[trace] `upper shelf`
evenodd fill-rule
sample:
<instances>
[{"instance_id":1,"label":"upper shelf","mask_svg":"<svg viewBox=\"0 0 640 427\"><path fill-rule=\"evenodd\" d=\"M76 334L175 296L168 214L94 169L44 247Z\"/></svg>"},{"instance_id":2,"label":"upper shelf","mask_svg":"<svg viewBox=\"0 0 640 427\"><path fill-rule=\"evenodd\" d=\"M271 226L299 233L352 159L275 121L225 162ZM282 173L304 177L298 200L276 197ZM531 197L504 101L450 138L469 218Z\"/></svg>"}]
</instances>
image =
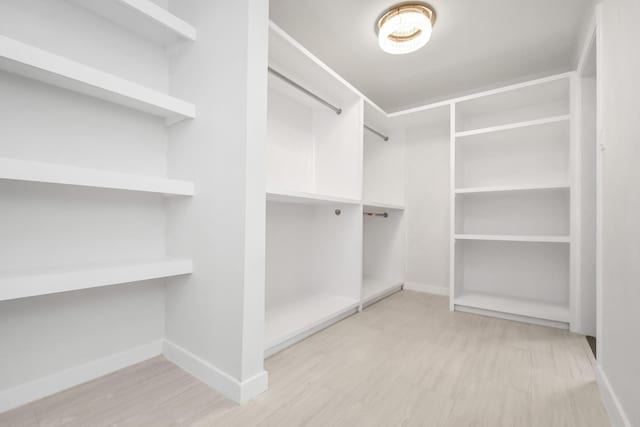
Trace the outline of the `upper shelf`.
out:
<instances>
[{"instance_id":1,"label":"upper shelf","mask_svg":"<svg viewBox=\"0 0 640 427\"><path fill-rule=\"evenodd\" d=\"M537 243L570 243L570 236L555 236L533 235L490 235L468 234L457 234L454 236L456 240L469 240L492 241L526 242Z\"/></svg>"},{"instance_id":2,"label":"upper shelf","mask_svg":"<svg viewBox=\"0 0 640 427\"><path fill-rule=\"evenodd\" d=\"M370 201L364 201L363 203L365 211L367 209L373 210L378 209L400 210L404 210L405 209L404 205L400 204L389 203L385 203Z\"/></svg>"},{"instance_id":3,"label":"upper shelf","mask_svg":"<svg viewBox=\"0 0 640 427\"><path fill-rule=\"evenodd\" d=\"M534 191L543 190L566 190L570 189L570 185L566 184L551 184L547 185L521 185L503 186L481 187L475 187L459 188L455 190L455 194L489 193L500 192Z\"/></svg>"},{"instance_id":4,"label":"upper shelf","mask_svg":"<svg viewBox=\"0 0 640 427\"><path fill-rule=\"evenodd\" d=\"M0 158L0 179L69 185L157 193L169 196L173 195L192 196L194 192L194 186L192 182L147 176L130 174L39 162L27 161L4 158Z\"/></svg>"},{"instance_id":5,"label":"upper shelf","mask_svg":"<svg viewBox=\"0 0 640 427\"><path fill-rule=\"evenodd\" d=\"M193 272L193 262L189 259L161 258L155 259L73 266L36 269L27 269L0 271L0 301L16 299L50 294L140 281L189 274Z\"/></svg>"},{"instance_id":6,"label":"upper shelf","mask_svg":"<svg viewBox=\"0 0 640 427\"><path fill-rule=\"evenodd\" d=\"M273 202L290 203L313 205L333 205L337 204L350 205L356 205L361 204L359 200L341 197L318 194L298 192L267 192L267 201Z\"/></svg>"},{"instance_id":7,"label":"upper shelf","mask_svg":"<svg viewBox=\"0 0 640 427\"><path fill-rule=\"evenodd\" d=\"M156 4L149 0L73 0L76 4L89 9L121 26L139 34L148 39L162 45L169 45L181 41L192 41L196 40L197 33L195 28Z\"/></svg>"},{"instance_id":8,"label":"upper shelf","mask_svg":"<svg viewBox=\"0 0 640 427\"><path fill-rule=\"evenodd\" d=\"M512 123L484 128L476 129L460 132L456 132L455 136L458 138L468 136L479 135L488 133L492 133L516 129L527 127L544 125L553 123L564 122L568 122L572 116L569 115L559 115L561 116L556 116L521 122Z\"/></svg>"},{"instance_id":9,"label":"upper shelf","mask_svg":"<svg viewBox=\"0 0 640 427\"><path fill-rule=\"evenodd\" d=\"M26 44L17 41L4 36L0 36L0 70L24 76L55 86L63 88L164 118L169 125L188 118L194 118L196 114L194 105L178 99L118 77Z\"/></svg>"}]
</instances>

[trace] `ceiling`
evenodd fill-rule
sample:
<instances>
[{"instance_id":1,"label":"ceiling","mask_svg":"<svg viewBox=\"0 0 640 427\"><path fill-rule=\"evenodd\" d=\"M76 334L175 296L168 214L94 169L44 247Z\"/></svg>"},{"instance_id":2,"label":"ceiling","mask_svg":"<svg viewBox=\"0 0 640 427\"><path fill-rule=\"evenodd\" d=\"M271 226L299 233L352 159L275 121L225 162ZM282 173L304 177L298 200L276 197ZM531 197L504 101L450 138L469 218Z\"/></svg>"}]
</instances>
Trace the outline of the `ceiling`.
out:
<instances>
[{"instance_id":1,"label":"ceiling","mask_svg":"<svg viewBox=\"0 0 640 427\"><path fill-rule=\"evenodd\" d=\"M270 16L274 22L386 111L390 112L481 90L573 69L579 39L584 23L593 4L592 0L437 0L428 2L437 10L437 20L431 40L426 47L414 53L400 56L386 54L378 47L375 29L376 20L385 10L398 2L390 0L270 0Z\"/></svg>"}]
</instances>

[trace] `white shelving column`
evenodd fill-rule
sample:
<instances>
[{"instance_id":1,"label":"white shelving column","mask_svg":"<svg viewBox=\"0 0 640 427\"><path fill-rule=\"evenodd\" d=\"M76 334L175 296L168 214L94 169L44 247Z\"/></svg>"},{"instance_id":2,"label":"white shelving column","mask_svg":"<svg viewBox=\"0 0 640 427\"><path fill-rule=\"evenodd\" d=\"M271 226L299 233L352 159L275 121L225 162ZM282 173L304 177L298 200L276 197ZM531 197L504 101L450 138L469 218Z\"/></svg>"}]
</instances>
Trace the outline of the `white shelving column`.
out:
<instances>
[{"instance_id":1,"label":"white shelving column","mask_svg":"<svg viewBox=\"0 0 640 427\"><path fill-rule=\"evenodd\" d=\"M573 168L569 166L572 156L571 74L563 74L456 99L451 107L451 233L450 304L453 309L566 328L571 321L573 259L571 255L572 234L571 195Z\"/></svg>"},{"instance_id":2,"label":"white shelving column","mask_svg":"<svg viewBox=\"0 0 640 427\"><path fill-rule=\"evenodd\" d=\"M270 355L343 318L356 312L359 305L362 273L362 200L363 104L362 96L330 69L279 28L272 23L269 36L269 67L267 162L267 188L265 356Z\"/></svg>"},{"instance_id":3,"label":"white shelving column","mask_svg":"<svg viewBox=\"0 0 640 427\"><path fill-rule=\"evenodd\" d=\"M364 143L363 210L364 216L363 239L363 270L361 304L363 308L401 289L404 283L405 254L406 249L405 192L405 148L402 133L394 130L392 120L374 104L365 99L364 110Z\"/></svg>"}]
</instances>

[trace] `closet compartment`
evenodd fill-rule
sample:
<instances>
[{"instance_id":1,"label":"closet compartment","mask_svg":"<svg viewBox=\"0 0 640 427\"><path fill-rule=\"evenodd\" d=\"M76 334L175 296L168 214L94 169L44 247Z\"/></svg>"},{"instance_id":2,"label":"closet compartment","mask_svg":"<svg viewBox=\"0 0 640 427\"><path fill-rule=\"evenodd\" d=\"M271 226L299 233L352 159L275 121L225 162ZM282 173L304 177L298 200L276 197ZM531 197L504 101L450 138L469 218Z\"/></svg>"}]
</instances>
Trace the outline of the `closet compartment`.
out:
<instances>
[{"instance_id":1,"label":"closet compartment","mask_svg":"<svg viewBox=\"0 0 640 427\"><path fill-rule=\"evenodd\" d=\"M544 187L555 186L569 186L570 121L564 119L559 121L494 132L465 136L456 138L456 190L474 191Z\"/></svg>"},{"instance_id":2,"label":"closet compartment","mask_svg":"<svg viewBox=\"0 0 640 427\"><path fill-rule=\"evenodd\" d=\"M511 315L522 316L541 322L556 322L565 327L569 320L569 245L564 243L518 242L470 240L457 242L456 249L457 288L454 295L455 308L470 311L475 309L486 310L503 317Z\"/></svg>"},{"instance_id":3,"label":"closet compartment","mask_svg":"<svg viewBox=\"0 0 640 427\"><path fill-rule=\"evenodd\" d=\"M405 200L405 158L404 141L396 134L392 134L391 125L389 119L368 102L364 103L364 172L363 197L365 204L374 205L383 204L400 208L404 206Z\"/></svg>"},{"instance_id":4,"label":"closet compartment","mask_svg":"<svg viewBox=\"0 0 640 427\"><path fill-rule=\"evenodd\" d=\"M560 120L569 114L570 108L569 96L570 82L568 75L560 75L549 78L488 92L484 94L461 98L456 104L456 136L486 132L498 128L513 128Z\"/></svg>"},{"instance_id":5,"label":"closet compartment","mask_svg":"<svg viewBox=\"0 0 640 427\"><path fill-rule=\"evenodd\" d=\"M404 211L400 209L391 209L387 207L364 205L363 268L362 305L366 306L389 294L401 289L404 282L404 250L405 238Z\"/></svg>"},{"instance_id":6,"label":"closet compartment","mask_svg":"<svg viewBox=\"0 0 640 427\"><path fill-rule=\"evenodd\" d=\"M456 235L498 235L515 236L519 235L538 236L568 236L570 232L570 190L565 187L557 188L539 188L527 190L499 190L482 192L456 193Z\"/></svg>"},{"instance_id":7,"label":"closet compartment","mask_svg":"<svg viewBox=\"0 0 640 427\"><path fill-rule=\"evenodd\" d=\"M356 311L360 303L360 288L362 273L362 207L357 204L302 200L298 203L293 202L267 201L266 272L265 356L270 355L302 339L320 329Z\"/></svg>"},{"instance_id":8,"label":"closet compartment","mask_svg":"<svg viewBox=\"0 0 640 427\"><path fill-rule=\"evenodd\" d=\"M310 194L361 200L362 190L362 175L363 103L359 95L278 29L273 25L270 33L268 113L267 166L267 188L269 192L283 194Z\"/></svg>"}]
</instances>

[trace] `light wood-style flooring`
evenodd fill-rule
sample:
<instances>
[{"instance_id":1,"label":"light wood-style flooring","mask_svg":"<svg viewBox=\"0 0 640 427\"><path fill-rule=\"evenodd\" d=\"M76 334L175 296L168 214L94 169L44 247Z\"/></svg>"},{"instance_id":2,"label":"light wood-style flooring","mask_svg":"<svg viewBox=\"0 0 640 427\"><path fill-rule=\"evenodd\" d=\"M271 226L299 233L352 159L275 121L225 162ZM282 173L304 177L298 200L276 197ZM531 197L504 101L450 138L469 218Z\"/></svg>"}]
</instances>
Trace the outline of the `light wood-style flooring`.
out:
<instances>
[{"instance_id":1,"label":"light wood-style flooring","mask_svg":"<svg viewBox=\"0 0 640 427\"><path fill-rule=\"evenodd\" d=\"M407 291L402 291L276 355L265 361L270 377L270 389L253 401L238 407L162 358L159 357L0 415L0 425L5 426L233 426L482 426L601 427L609 424L596 384L592 356L585 338L566 331L449 311L447 298Z\"/></svg>"}]
</instances>

